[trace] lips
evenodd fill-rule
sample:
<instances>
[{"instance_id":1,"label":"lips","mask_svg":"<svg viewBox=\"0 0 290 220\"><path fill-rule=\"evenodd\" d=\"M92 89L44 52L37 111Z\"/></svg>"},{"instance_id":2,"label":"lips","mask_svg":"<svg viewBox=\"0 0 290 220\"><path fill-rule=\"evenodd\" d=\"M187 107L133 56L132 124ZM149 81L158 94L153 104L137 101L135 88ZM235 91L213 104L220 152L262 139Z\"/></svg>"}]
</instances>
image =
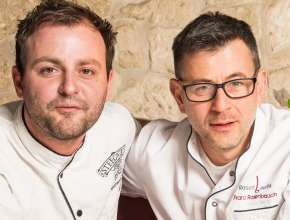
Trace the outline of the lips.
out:
<instances>
[{"instance_id":1,"label":"lips","mask_svg":"<svg viewBox=\"0 0 290 220\"><path fill-rule=\"evenodd\" d=\"M79 110L87 111L89 108L88 104L84 101L80 99L74 98L57 98L48 103L47 108L48 110L53 111L55 110L62 113L68 113L72 112L81 111Z\"/></svg>"},{"instance_id":2,"label":"lips","mask_svg":"<svg viewBox=\"0 0 290 220\"><path fill-rule=\"evenodd\" d=\"M54 107L57 108L75 108L79 109L81 108L77 105L58 105Z\"/></svg>"},{"instance_id":3,"label":"lips","mask_svg":"<svg viewBox=\"0 0 290 220\"><path fill-rule=\"evenodd\" d=\"M59 105L55 106L55 109L59 112L68 112L66 113L70 112L74 112L78 111L82 109L80 106L76 105Z\"/></svg>"},{"instance_id":4,"label":"lips","mask_svg":"<svg viewBox=\"0 0 290 220\"><path fill-rule=\"evenodd\" d=\"M233 128L236 123L236 121L226 121L222 122L218 122L210 123L210 127L213 129L217 131L227 131Z\"/></svg>"}]
</instances>

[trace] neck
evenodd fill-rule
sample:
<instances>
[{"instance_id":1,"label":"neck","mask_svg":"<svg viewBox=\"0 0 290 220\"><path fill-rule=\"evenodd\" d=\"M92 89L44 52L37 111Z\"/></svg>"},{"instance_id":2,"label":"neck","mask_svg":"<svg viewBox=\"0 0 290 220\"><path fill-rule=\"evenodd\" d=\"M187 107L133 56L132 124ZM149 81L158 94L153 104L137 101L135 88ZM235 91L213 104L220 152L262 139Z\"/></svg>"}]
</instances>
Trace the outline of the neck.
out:
<instances>
[{"instance_id":1,"label":"neck","mask_svg":"<svg viewBox=\"0 0 290 220\"><path fill-rule=\"evenodd\" d=\"M218 146L214 146L207 143L203 143L200 139L198 136L198 138L200 147L202 148L208 157L214 165L218 166L222 166L227 164L236 159L247 150L248 146L250 142L252 131L250 131L247 137L238 145L231 148L222 148Z\"/></svg>"},{"instance_id":2,"label":"neck","mask_svg":"<svg viewBox=\"0 0 290 220\"><path fill-rule=\"evenodd\" d=\"M50 136L46 133L40 128L32 122L29 116L25 110L23 111L23 120L26 127L32 137L42 145L52 151L58 154L65 156L67 156L71 155L78 150L81 146L83 142L85 135L85 134L81 136L67 140L61 140Z\"/></svg>"},{"instance_id":3,"label":"neck","mask_svg":"<svg viewBox=\"0 0 290 220\"><path fill-rule=\"evenodd\" d=\"M245 150L241 149L235 149L231 150L225 149L213 149L205 147L202 146L202 148L208 157L214 165L218 166L222 166L227 164L239 157L243 152Z\"/></svg>"}]
</instances>

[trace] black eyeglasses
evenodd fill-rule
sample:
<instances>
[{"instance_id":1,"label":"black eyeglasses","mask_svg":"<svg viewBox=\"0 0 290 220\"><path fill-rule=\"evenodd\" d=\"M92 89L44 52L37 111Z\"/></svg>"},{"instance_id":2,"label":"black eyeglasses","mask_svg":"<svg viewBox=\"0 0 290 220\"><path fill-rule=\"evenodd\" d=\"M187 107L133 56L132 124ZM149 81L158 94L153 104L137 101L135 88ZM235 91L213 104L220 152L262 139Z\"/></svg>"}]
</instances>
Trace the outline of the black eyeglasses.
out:
<instances>
[{"instance_id":1,"label":"black eyeglasses","mask_svg":"<svg viewBox=\"0 0 290 220\"><path fill-rule=\"evenodd\" d=\"M217 93L217 89L222 88L225 94L230 98L234 99L238 99L243 98L249 96L254 93L255 85L257 80L256 76L251 78L241 78L228 81L225 82L220 84L210 83L197 83L185 84L184 85L182 81L180 81L183 88L185 92L187 99L192 102L206 102L211 100L214 99Z\"/></svg>"}]
</instances>

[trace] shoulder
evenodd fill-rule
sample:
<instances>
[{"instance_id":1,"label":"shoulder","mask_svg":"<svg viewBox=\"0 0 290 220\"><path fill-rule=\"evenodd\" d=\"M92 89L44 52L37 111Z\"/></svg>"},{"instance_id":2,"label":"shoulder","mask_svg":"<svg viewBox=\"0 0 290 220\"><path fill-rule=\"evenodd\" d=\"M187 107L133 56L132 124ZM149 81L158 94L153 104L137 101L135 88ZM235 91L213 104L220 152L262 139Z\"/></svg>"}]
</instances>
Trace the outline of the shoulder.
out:
<instances>
[{"instance_id":1,"label":"shoulder","mask_svg":"<svg viewBox=\"0 0 290 220\"><path fill-rule=\"evenodd\" d=\"M4 104L0 106L0 118L1 124L0 126L4 124L9 124L13 122L15 115L19 107L22 103L21 101L14 101L16 102L12 102Z\"/></svg>"},{"instance_id":2,"label":"shoulder","mask_svg":"<svg viewBox=\"0 0 290 220\"><path fill-rule=\"evenodd\" d=\"M109 131L124 130L135 130L136 128L136 123L133 117L127 109L121 105L116 103L110 102L106 102L100 116L92 128L92 130L100 131L98 130L100 129L104 132L108 130L109 133Z\"/></svg>"},{"instance_id":3,"label":"shoulder","mask_svg":"<svg viewBox=\"0 0 290 220\"><path fill-rule=\"evenodd\" d=\"M17 134L15 128L15 124L17 116L18 113L21 106L22 106L22 102L18 101L17 102L13 102L5 104L0 106L0 139L1 143L0 148L0 161L5 161L10 160L13 158L17 157L17 155L13 146L15 142L17 139ZM2 162L1 167L3 164Z\"/></svg>"},{"instance_id":4,"label":"shoulder","mask_svg":"<svg viewBox=\"0 0 290 220\"><path fill-rule=\"evenodd\" d=\"M11 132L13 133L15 130L15 125L17 117L19 110L22 105L22 102L18 101L19 102L13 102L5 104L0 106L0 137L1 141L4 141L10 136L11 139Z\"/></svg>"},{"instance_id":5,"label":"shoulder","mask_svg":"<svg viewBox=\"0 0 290 220\"><path fill-rule=\"evenodd\" d=\"M114 102L106 102L104 106L103 112L106 114L130 114L128 110L122 105Z\"/></svg>"},{"instance_id":6,"label":"shoulder","mask_svg":"<svg viewBox=\"0 0 290 220\"><path fill-rule=\"evenodd\" d=\"M156 138L164 141L168 139L174 131L179 124L180 122L173 122L163 119L158 119L160 120L155 120L145 125L142 129L139 136L139 139L144 138L148 138L146 139L152 138Z\"/></svg>"},{"instance_id":7,"label":"shoulder","mask_svg":"<svg viewBox=\"0 0 290 220\"><path fill-rule=\"evenodd\" d=\"M290 145L290 131L289 127L290 121L290 111L286 109L277 108L269 104L263 104L257 111L255 128L256 132L254 132L255 140L260 140L261 145L266 146L264 149L268 151L273 151L273 154L279 153L289 154L290 152L289 143ZM279 149L279 151L276 150Z\"/></svg>"},{"instance_id":8,"label":"shoulder","mask_svg":"<svg viewBox=\"0 0 290 220\"><path fill-rule=\"evenodd\" d=\"M91 128L87 134L87 137L90 137L90 139L99 141L102 140L112 143L113 146L118 142L126 142L126 146L130 146L136 134L137 130L137 126L135 121L132 116L126 108L117 103L107 102L104 107L102 112L99 118L92 128Z\"/></svg>"},{"instance_id":9,"label":"shoulder","mask_svg":"<svg viewBox=\"0 0 290 220\"><path fill-rule=\"evenodd\" d=\"M287 109L281 108L277 108L270 104L262 104L258 109L257 113L257 117L258 121L266 123L266 126L273 129L274 128L281 126L289 126L290 118L290 111Z\"/></svg>"},{"instance_id":10,"label":"shoulder","mask_svg":"<svg viewBox=\"0 0 290 220\"><path fill-rule=\"evenodd\" d=\"M133 151L136 151L136 154L142 155L149 154L151 155L161 151L166 146L174 142L176 146L183 143L191 133L191 127L187 119L180 122L173 122L162 119L160 120L156 120L149 123L142 128L137 138L133 147Z\"/></svg>"},{"instance_id":11,"label":"shoulder","mask_svg":"<svg viewBox=\"0 0 290 220\"><path fill-rule=\"evenodd\" d=\"M190 127L190 125L187 119L185 119L179 122L174 122L163 119L158 119L160 120L155 120L149 123L141 130L141 134L140 135L148 136L155 135L162 136L157 138L166 139L168 139L171 135L173 133L177 130L181 129L182 130L188 130Z\"/></svg>"},{"instance_id":12,"label":"shoulder","mask_svg":"<svg viewBox=\"0 0 290 220\"><path fill-rule=\"evenodd\" d=\"M119 104L111 102L106 102L106 103L103 109L102 113L100 117L100 120L105 120L106 122L123 123L127 124L128 123L132 123L134 120L130 112L123 106Z\"/></svg>"},{"instance_id":13,"label":"shoulder","mask_svg":"<svg viewBox=\"0 0 290 220\"><path fill-rule=\"evenodd\" d=\"M143 181L144 176L148 176L152 172L158 167L166 166L167 168L174 164L170 162L179 160L186 155L186 148L188 139L191 134L191 127L187 119L180 122L173 122L165 120L156 120L149 123L142 128L138 136L135 140L129 152L126 162L126 174L128 178L135 179L139 178Z\"/></svg>"},{"instance_id":14,"label":"shoulder","mask_svg":"<svg viewBox=\"0 0 290 220\"><path fill-rule=\"evenodd\" d=\"M258 114L263 114L269 117L284 116L290 116L290 112L289 109L285 108L275 107L274 105L267 103L263 103L258 109Z\"/></svg>"}]
</instances>

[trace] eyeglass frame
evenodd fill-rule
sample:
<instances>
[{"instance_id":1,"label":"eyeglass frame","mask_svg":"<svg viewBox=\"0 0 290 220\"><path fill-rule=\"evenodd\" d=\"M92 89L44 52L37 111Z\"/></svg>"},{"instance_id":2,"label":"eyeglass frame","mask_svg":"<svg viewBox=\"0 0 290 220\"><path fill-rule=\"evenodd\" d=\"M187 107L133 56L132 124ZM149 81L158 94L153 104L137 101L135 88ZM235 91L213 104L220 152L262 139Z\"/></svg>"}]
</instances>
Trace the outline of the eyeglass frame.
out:
<instances>
[{"instance_id":1,"label":"eyeglass frame","mask_svg":"<svg viewBox=\"0 0 290 220\"><path fill-rule=\"evenodd\" d=\"M253 94L255 90L256 87L257 77L258 70L256 70L253 77L239 78L223 82L224 83L212 83L208 82L194 83L182 84L185 83L181 80L180 79L176 80L181 83L180 84L182 87L184 91L188 101L193 102L207 102L213 100L216 96L218 89L221 88L227 97L231 98L232 99L239 99L247 97ZM212 97L209 99L201 101L194 101L190 99L189 99L188 95L185 88L196 85L201 85L204 84L209 84L215 86L215 92L214 92ZM225 84L229 83L230 82L235 81L238 80L252 80L253 84L253 88L252 91L248 94L244 96L236 97L231 97L227 92L225 89Z\"/></svg>"}]
</instances>

